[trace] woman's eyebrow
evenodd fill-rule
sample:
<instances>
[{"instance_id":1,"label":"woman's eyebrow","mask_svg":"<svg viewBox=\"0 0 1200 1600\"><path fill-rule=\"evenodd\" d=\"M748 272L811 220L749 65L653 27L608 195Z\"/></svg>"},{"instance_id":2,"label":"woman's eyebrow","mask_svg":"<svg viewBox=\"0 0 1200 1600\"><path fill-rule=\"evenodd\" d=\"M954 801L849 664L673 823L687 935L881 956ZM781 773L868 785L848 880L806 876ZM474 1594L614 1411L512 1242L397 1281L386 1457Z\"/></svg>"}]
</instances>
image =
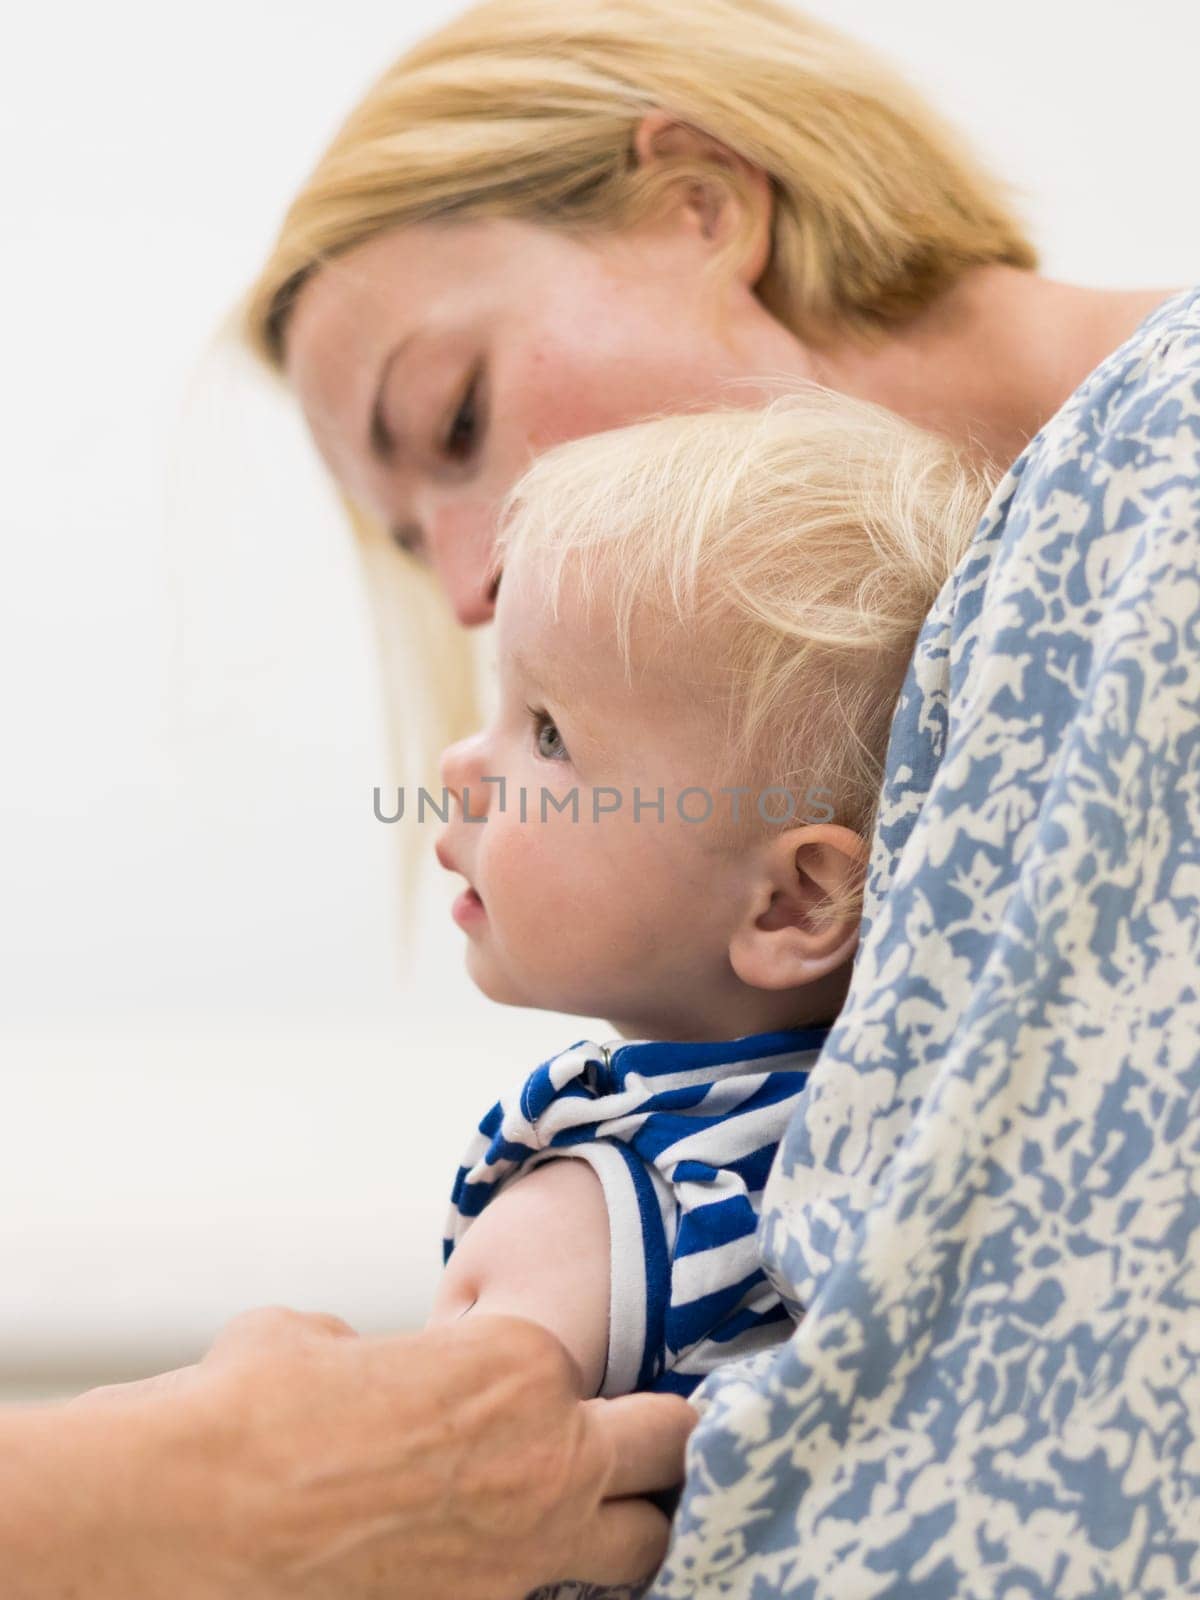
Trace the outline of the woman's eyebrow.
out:
<instances>
[{"instance_id":1,"label":"woman's eyebrow","mask_svg":"<svg viewBox=\"0 0 1200 1600\"><path fill-rule=\"evenodd\" d=\"M397 442L389 427L384 415L383 400L387 380L394 361L411 342L411 335L397 342L388 353L383 362L376 385L369 418L368 442L371 455L386 466L393 463L397 449Z\"/></svg>"}]
</instances>

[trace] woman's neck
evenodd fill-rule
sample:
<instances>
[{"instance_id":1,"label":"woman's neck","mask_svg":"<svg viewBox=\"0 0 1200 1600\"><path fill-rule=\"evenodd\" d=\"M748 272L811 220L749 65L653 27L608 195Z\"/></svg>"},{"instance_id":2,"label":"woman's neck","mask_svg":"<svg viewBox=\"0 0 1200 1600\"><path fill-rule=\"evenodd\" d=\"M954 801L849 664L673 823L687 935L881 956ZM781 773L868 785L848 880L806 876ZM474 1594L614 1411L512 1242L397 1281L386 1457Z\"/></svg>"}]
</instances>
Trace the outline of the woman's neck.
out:
<instances>
[{"instance_id":1,"label":"woman's neck","mask_svg":"<svg viewBox=\"0 0 1200 1600\"><path fill-rule=\"evenodd\" d=\"M924 427L943 433L981 459L1007 467L1092 370L1129 337L1148 314L1177 291L1108 291L1061 284L1012 267L988 266L973 269L931 307L872 347L850 340L814 353L818 380L831 388L882 404Z\"/></svg>"}]
</instances>

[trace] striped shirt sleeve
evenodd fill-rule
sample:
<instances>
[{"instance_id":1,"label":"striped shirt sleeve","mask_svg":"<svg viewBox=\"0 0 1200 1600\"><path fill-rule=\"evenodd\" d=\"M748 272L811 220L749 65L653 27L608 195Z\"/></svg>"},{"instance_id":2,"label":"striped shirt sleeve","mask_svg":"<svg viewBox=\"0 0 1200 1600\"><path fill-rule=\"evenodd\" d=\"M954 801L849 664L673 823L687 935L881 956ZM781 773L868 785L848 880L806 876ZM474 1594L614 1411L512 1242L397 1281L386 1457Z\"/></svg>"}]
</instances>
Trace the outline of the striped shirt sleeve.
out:
<instances>
[{"instance_id":1,"label":"striped shirt sleeve","mask_svg":"<svg viewBox=\"0 0 1200 1600\"><path fill-rule=\"evenodd\" d=\"M791 1330L790 1316L761 1270L756 1241L762 1194L779 1140L799 1101L827 1029L784 1030L713 1043L579 1041L539 1066L516 1091L495 1104L482 1121L456 1177L444 1248L446 1260L474 1220L505 1184L549 1159L587 1160L600 1179L610 1223L611 1251L608 1355L601 1393L606 1397L649 1388L688 1394L717 1364L778 1342Z\"/></svg>"}]
</instances>

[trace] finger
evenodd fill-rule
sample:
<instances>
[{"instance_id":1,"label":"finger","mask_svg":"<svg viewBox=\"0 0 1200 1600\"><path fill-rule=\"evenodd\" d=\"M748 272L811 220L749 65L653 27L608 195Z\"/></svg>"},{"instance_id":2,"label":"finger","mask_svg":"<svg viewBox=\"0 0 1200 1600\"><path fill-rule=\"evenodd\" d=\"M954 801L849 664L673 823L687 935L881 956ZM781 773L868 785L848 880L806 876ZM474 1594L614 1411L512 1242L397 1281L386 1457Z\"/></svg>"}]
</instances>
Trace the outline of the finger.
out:
<instances>
[{"instance_id":1,"label":"finger","mask_svg":"<svg viewBox=\"0 0 1200 1600\"><path fill-rule=\"evenodd\" d=\"M680 1396L644 1393L586 1402L587 1427L599 1444L608 1451L612 1466L605 1497L618 1499L670 1488L683 1480L685 1444L699 1416Z\"/></svg>"},{"instance_id":2,"label":"finger","mask_svg":"<svg viewBox=\"0 0 1200 1600\"><path fill-rule=\"evenodd\" d=\"M570 1572L560 1575L560 1582L576 1581L604 1586L635 1584L649 1577L661 1564L667 1550L670 1528L669 1520L646 1500L609 1501L601 1508L577 1550Z\"/></svg>"}]
</instances>

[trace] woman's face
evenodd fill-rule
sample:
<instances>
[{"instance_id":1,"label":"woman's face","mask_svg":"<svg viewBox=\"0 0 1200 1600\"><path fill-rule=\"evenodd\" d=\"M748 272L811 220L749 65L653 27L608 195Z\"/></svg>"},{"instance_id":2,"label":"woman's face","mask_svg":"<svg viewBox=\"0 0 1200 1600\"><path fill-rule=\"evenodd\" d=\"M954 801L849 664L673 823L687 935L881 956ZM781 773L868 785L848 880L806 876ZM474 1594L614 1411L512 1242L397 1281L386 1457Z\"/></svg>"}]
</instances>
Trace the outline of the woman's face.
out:
<instances>
[{"instance_id":1,"label":"woman's face","mask_svg":"<svg viewBox=\"0 0 1200 1600\"><path fill-rule=\"evenodd\" d=\"M577 237L518 220L488 219L399 227L368 241L323 267L301 290L287 329L286 369L321 455L349 498L390 528L396 541L432 566L462 625L488 621L494 609L487 574L496 514L502 498L536 454L555 444L661 413L731 404L757 405L783 383L814 376L806 349L763 308L752 290L762 263L719 276L707 270L721 235L704 213L681 204L672 215L626 231Z\"/></svg>"}]
</instances>

